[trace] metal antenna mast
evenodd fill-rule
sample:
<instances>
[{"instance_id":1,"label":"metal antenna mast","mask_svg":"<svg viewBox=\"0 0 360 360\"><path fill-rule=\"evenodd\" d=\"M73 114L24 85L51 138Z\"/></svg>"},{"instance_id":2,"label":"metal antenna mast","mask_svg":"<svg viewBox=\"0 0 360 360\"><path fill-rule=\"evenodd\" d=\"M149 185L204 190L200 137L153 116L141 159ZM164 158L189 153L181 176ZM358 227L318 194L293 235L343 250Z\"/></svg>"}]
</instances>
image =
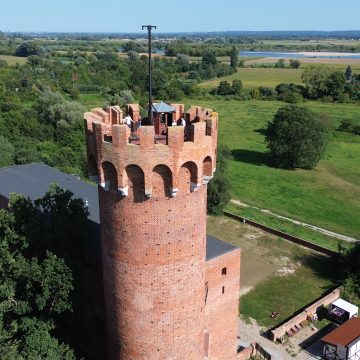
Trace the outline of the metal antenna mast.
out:
<instances>
[{"instance_id":1,"label":"metal antenna mast","mask_svg":"<svg viewBox=\"0 0 360 360\"><path fill-rule=\"evenodd\" d=\"M151 55L151 33L152 29L156 29L156 26L150 25L143 25L141 30L147 29L148 31L148 65L149 85L148 83L149 89L149 100L148 117L151 125L153 125L153 121L152 102L152 76Z\"/></svg>"}]
</instances>

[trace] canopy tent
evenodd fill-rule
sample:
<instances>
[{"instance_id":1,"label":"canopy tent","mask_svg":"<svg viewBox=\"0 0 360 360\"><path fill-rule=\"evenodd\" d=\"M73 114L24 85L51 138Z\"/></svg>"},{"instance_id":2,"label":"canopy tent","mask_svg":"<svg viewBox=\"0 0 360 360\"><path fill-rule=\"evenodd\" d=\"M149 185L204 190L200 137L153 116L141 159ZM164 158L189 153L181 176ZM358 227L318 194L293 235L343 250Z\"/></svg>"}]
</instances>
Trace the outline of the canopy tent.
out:
<instances>
[{"instance_id":1,"label":"canopy tent","mask_svg":"<svg viewBox=\"0 0 360 360\"><path fill-rule=\"evenodd\" d=\"M342 299L338 299L332 303L329 309L329 314L333 321L334 321L338 323L342 323L348 320L353 317L358 315L358 307Z\"/></svg>"},{"instance_id":2,"label":"canopy tent","mask_svg":"<svg viewBox=\"0 0 360 360\"><path fill-rule=\"evenodd\" d=\"M358 307L340 298L338 299L332 303L332 310L335 308L349 313L349 318L353 317L358 315Z\"/></svg>"}]
</instances>

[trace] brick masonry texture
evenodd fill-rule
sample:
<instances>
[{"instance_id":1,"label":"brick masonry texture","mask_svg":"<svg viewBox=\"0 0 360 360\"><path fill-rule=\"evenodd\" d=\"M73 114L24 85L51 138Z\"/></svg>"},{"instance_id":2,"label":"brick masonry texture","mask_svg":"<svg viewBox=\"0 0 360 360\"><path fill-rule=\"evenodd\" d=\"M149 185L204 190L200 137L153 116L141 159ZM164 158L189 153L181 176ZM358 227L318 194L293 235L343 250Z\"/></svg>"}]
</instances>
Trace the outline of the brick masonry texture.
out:
<instances>
[{"instance_id":1,"label":"brick masonry texture","mask_svg":"<svg viewBox=\"0 0 360 360\"><path fill-rule=\"evenodd\" d=\"M101 233L102 261L108 349L110 359L148 359L199 360L208 355L209 359L235 359L239 287L240 250L235 250L206 263L206 210L207 184L215 170L217 141L217 114L208 109L193 106L186 114L188 127L176 126L167 128L166 143L157 143L153 125L140 127L138 144L131 143L129 127L121 124L122 114L117 107L104 109L95 109L85 115L85 119L89 174L99 182L99 198ZM176 116L181 117L184 106L176 103ZM132 114L137 114L138 104L131 104ZM223 267L227 267L227 275L222 275Z\"/></svg>"},{"instance_id":2,"label":"brick masonry texture","mask_svg":"<svg viewBox=\"0 0 360 360\"><path fill-rule=\"evenodd\" d=\"M207 331L209 335L209 343L208 350L205 345L205 354L210 359L223 360L236 359L237 329L239 305L239 297L240 285L239 281L240 267L240 248L231 252L207 261L206 265L206 284L208 288L208 293L205 310L206 319L205 323Z\"/></svg>"}]
</instances>

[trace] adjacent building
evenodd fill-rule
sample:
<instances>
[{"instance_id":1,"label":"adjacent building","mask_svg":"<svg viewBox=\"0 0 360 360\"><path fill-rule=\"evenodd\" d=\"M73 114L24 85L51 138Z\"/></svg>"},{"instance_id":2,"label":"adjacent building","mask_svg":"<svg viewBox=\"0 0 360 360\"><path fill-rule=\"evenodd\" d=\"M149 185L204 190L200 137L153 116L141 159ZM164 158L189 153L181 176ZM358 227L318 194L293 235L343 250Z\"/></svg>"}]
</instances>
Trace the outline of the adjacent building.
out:
<instances>
[{"instance_id":1,"label":"adjacent building","mask_svg":"<svg viewBox=\"0 0 360 360\"><path fill-rule=\"evenodd\" d=\"M325 359L330 360L360 360L360 318L357 317L353 317L322 338L322 341L324 345L323 350L323 355Z\"/></svg>"}]
</instances>

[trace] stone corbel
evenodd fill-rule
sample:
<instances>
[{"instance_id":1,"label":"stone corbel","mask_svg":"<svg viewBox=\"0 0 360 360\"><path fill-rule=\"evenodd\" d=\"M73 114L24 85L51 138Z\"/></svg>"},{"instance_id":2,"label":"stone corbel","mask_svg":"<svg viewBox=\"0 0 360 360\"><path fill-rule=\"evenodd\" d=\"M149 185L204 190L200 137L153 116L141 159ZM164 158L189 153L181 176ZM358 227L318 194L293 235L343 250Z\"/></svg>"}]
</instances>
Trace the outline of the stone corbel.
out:
<instances>
[{"instance_id":1,"label":"stone corbel","mask_svg":"<svg viewBox=\"0 0 360 360\"><path fill-rule=\"evenodd\" d=\"M118 189L119 193L123 196L125 197L128 196L128 186L125 187L119 188Z\"/></svg>"},{"instance_id":2,"label":"stone corbel","mask_svg":"<svg viewBox=\"0 0 360 360\"><path fill-rule=\"evenodd\" d=\"M203 179L203 184L206 185L207 185L209 181L214 177L212 176L204 176Z\"/></svg>"},{"instance_id":3,"label":"stone corbel","mask_svg":"<svg viewBox=\"0 0 360 360\"><path fill-rule=\"evenodd\" d=\"M202 184L196 183L191 182L190 185L191 192L197 191L198 189L201 185Z\"/></svg>"},{"instance_id":4,"label":"stone corbel","mask_svg":"<svg viewBox=\"0 0 360 360\"><path fill-rule=\"evenodd\" d=\"M174 188L170 187L169 186L170 192L171 197L175 197L178 191L178 188Z\"/></svg>"}]
</instances>

